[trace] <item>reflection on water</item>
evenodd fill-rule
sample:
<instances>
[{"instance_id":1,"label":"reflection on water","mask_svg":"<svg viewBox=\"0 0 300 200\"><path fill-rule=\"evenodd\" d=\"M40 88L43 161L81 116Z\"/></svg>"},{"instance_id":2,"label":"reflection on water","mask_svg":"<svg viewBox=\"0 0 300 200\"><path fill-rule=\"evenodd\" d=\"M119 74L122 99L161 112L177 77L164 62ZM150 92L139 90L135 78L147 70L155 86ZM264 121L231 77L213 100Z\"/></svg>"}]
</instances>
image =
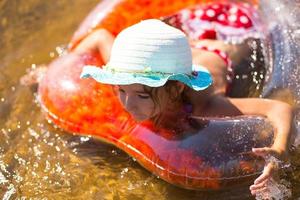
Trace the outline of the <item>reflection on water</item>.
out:
<instances>
[{"instance_id":1,"label":"reflection on water","mask_svg":"<svg viewBox=\"0 0 300 200\"><path fill-rule=\"evenodd\" d=\"M43 63L47 63L57 55L55 48L62 44L66 44L74 30L83 18L99 0L90 1L80 0L73 1L67 0L53 1L32 0L26 1L14 0L16 1L1 0L0 5L0 58L0 155L0 198L5 199L12 199L24 197L28 198L47 199L201 199L248 199L250 195L247 188L240 188L233 191L227 191L208 193L187 191L165 183L142 168L126 154L115 148L88 137L74 136L56 128L45 120L35 100L35 88L20 86L19 81L20 77L25 74L27 69ZM299 197L300 164L299 157L293 155L293 170L286 172L285 179L291 182L291 186L294 197ZM295 155L300 154L296 149Z\"/></svg>"},{"instance_id":2,"label":"reflection on water","mask_svg":"<svg viewBox=\"0 0 300 200\"><path fill-rule=\"evenodd\" d=\"M112 199L114 197L127 195L127 190L133 190L137 188L141 191L145 191L149 180L155 184L155 178L145 172L134 164L129 164L133 161L128 157L110 146L99 143L90 142L88 137L73 137L65 134L46 125L38 123L35 128L27 128L21 132L17 131L3 134L7 142L4 146L0 166L3 170L0 175L4 193L6 197L10 196L15 197L46 197L50 199L60 199L74 197L77 199ZM154 192L157 191L153 185ZM127 169L126 166L132 166Z\"/></svg>"}]
</instances>

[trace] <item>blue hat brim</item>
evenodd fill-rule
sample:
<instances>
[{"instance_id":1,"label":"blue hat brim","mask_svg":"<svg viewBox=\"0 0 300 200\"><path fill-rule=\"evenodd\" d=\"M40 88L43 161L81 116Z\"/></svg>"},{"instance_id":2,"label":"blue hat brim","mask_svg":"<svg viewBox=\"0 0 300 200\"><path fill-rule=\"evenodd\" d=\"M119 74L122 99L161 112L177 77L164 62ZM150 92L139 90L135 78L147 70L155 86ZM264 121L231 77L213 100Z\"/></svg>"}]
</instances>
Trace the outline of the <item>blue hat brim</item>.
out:
<instances>
[{"instance_id":1,"label":"blue hat brim","mask_svg":"<svg viewBox=\"0 0 300 200\"><path fill-rule=\"evenodd\" d=\"M110 70L103 69L95 66L85 66L79 78L88 78L90 77L94 79L98 82L105 84L118 85L124 85L139 84L146 85L150 87L158 87L162 86L169 80L174 80L179 81L185 84L191 88L197 91L204 90L212 84L212 79L211 75L208 70L202 67L197 65L192 67L197 72L197 76L191 76L184 74L180 73L176 74L151 73L135 73L117 72Z\"/></svg>"}]
</instances>

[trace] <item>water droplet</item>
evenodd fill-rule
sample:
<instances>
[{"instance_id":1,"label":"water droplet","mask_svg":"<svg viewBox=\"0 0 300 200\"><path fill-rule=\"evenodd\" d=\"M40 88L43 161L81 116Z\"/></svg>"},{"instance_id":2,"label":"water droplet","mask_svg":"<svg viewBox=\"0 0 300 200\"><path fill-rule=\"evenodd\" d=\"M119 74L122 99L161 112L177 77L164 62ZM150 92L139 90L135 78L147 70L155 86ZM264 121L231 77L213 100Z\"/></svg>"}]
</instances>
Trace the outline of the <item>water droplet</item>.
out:
<instances>
[{"instance_id":1,"label":"water droplet","mask_svg":"<svg viewBox=\"0 0 300 200\"><path fill-rule=\"evenodd\" d=\"M88 137L80 137L80 141L82 142L86 142L90 140L90 138Z\"/></svg>"},{"instance_id":2,"label":"water droplet","mask_svg":"<svg viewBox=\"0 0 300 200\"><path fill-rule=\"evenodd\" d=\"M57 146L55 147L56 151L60 152L60 148Z\"/></svg>"},{"instance_id":3,"label":"water droplet","mask_svg":"<svg viewBox=\"0 0 300 200\"><path fill-rule=\"evenodd\" d=\"M55 53L54 52L50 52L49 55L52 59L53 58L55 57Z\"/></svg>"},{"instance_id":4,"label":"water droplet","mask_svg":"<svg viewBox=\"0 0 300 200\"><path fill-rule=\"evenodd\" d=\"M264 77L264 75L262 74L260 74L260 78L263 79Z\"/></svg>"},{"instance_id":5,"label":"water droplet","mask_svg":"<svg viewBox=\"0 0 300 200\"><path fill-rule=\"evenodd\" d=\"M55 49L59 56L61 56L65 54L66 52L66 47L64 46L57 46Z\"/></svg>"},{"instance_id":6,"label":"water droplet","mask_svg":"<svg viewBox=\"0 0 300 200\"><path fill-rule=\"evenodd\" d=\"M56 172L61 173L62 171L62 167L58 164L60 163L57 163L55 164L56 168Z\"/></svg>"},{"instance_id":7,"label":"water droplet","mask_svg":"<svg viewBox=\"0 0 300 200\"><path fill-rule=\"evenodd\" d=\"M247 74L243 74L242 77L242 79L247 79L248 77L248 75Z\"/></svg>"}]
</instances>

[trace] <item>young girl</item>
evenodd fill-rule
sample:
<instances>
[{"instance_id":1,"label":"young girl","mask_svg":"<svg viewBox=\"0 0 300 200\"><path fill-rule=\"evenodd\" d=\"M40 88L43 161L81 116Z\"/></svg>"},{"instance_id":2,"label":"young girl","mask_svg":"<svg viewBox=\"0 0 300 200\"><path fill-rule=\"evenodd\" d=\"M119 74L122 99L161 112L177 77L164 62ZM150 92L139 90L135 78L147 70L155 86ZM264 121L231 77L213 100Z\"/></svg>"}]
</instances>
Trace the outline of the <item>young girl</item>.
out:
<instances>
[{"instance_id":1,"label":"young girl","mask_svg":"<svg viewBox=\"0 0 300 200\"><path fill-rule=\"evenodd\" d=\"M220 117L244 115L255 115L264 116L270 120L276 130L274 143L272 147L268 147L253 149L254 153L263 156L271 155L284 160L289 146L290 130L292 122L292 108L287 104L279 101L253 98L234 99L225 97L222 91L223 86L217 87L213 87L213 81L218 79L212 76L208 70L200 66L197 62L193 66L192 58L192 54L188 39L183 32L158 20L151 19L143 21L124 30L116 37L110 55L109 61L102 69L98 67L90 66L85 67L82 73L82 77L91 77L100 83L115 85L119 91L120 100L127 111L138 121L151 120L157 124L163 121L162 126L178 126L179 122L176 118L184 112L196 117ZM277 166L273 162L269 162L266 166L262 175L255 180L254 184L250 188L253 195L259 191L265 189L268 180Z\"/></svg>"}]
</instances>

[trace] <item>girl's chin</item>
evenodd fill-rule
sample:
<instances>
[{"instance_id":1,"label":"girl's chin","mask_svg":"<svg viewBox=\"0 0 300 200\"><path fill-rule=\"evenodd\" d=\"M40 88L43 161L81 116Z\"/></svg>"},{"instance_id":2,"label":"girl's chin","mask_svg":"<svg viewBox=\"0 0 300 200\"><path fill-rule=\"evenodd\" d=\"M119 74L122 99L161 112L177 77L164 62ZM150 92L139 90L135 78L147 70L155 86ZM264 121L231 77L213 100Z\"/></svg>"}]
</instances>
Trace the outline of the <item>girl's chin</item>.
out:
<instances>
[{"instance_id":1,"label":"girl's chin","mask_svg":"<svg viewBox=\"0 0 300 200\"><path fill-rule=\"evenodd\" d=\"M134 119L138 122L140 122L150 119L146 117L147 116L141 115L133 115L135 114L132 115Z\"/></svg>"}]
</instances>

